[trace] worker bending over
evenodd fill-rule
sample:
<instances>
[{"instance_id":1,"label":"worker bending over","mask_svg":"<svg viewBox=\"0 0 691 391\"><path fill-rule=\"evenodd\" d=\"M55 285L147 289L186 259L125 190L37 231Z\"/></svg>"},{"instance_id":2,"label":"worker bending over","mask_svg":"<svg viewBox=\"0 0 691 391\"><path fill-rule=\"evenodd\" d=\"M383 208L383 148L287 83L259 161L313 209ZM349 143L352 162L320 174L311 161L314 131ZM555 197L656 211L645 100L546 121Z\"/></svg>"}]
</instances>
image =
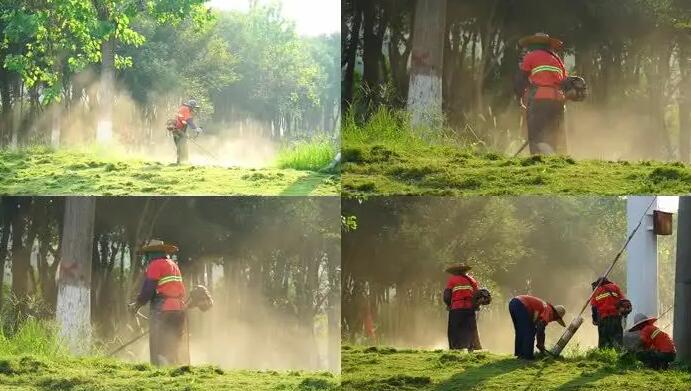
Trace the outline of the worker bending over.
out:
<instances>
[{"instance_id":1,"label":"worker bending over","mask_svg":"<svg viewBox=\"0 0 691 391\"><path fill-rule=\"evenodd\" d=\"M519 358L529 360L534 359L534 346L536 346L540 352L546 352L545 343L545 329L548 324L555 321L566 328L563 318L566 312L565 307L558 305L555 306L539 298L528 295L519 295L511 300L509 304L509 310L513 323L515 331L515 344L514 355ZM535 342L537 337L537 345Z\"/></svg>"}]
</instances>

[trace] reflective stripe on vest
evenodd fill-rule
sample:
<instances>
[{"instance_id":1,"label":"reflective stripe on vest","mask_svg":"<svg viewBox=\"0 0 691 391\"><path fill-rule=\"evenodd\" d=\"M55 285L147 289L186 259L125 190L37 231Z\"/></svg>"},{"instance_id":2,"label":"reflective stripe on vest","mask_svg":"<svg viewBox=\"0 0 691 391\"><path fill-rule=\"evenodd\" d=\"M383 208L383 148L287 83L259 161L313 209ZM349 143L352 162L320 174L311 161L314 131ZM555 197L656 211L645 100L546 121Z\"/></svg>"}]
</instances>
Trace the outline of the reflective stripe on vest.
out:
<instances>
[{"instance_id":1,"label":"reflective stripe on vest","mask_svg":"<svg viewBox=\"0 0 691 391\"><path fill-rule=\"evenodd\" d=\"M160 286L170 282L182 282L182 276L172 275L170 276L163 277L158 280L158 282L157 286L160 287Z\"/></svg>"},{"instance_id":2,"label":"reflective stripe on vest","mask_svg":"<svg viewBox=\"0 0 691 391\"><path fill-rule=\"evenodd\" d=\"M659 329L654 330L651 334L651 341L655 339L655 337L662 331Z\"/></svg>"},{"instance_id":3,"label":"reflective stripe on vest","mask_svg":"<svg viewBox=\"0 0 691 391\"><path fill-rule=\"evenodd\" d=\"M474 288L470 285L457 285L452 288L452 292L455 292L459 290L471 290Z\"/></svg>"},{"instance_id":4,"label":"reflective stripe on vest","mask_svg":"<svg viewBox=\"0 0 691 391\"><path fill-rule=\"evenodd\" d=\"M596 296L595 300L597 301L601 300L610 296L617 297L618 297L618 294L614 292L606 292Z\"/></svg>"},{"instance_id":5,"label":"reflective stripe on vest","mask_svg":"<svg viewBox=\"0 0 691 391\"><path fill-rule=\"evenodd\" d=\"M532 69L531 74L531 76L536 74L540 72L546 71L558 73L558 74L563 75L563 70L558 67L553 66L549 65L542 65L536 67Z\"/></svg>"}]
</instances>

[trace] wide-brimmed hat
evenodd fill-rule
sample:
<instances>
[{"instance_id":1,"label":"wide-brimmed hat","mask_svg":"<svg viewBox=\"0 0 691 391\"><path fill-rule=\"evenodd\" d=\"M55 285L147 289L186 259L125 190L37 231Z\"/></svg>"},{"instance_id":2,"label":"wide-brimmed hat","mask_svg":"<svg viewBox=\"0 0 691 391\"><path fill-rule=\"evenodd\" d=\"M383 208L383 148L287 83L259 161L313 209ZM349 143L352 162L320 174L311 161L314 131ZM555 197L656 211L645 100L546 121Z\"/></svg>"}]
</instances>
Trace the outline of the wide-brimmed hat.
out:
<instances>
[{"instance_id":1,"label":"wide-brimmed hat","mask_svg":"<svg viewBox=\"0 0 691 391\"><path fill-rule=\"evenodd\" d=\"M165 243L161 240L153 239L148 241L143 245L140 248L138 252L144 254L142 253L157 252L162 252L168 254L173 254L177 252L178 248L174 245Z\"/></svg>"},{"instance_id":2,"label":"wide-brimmed hat","mask_svg":"<svg viewBox=\"0 0 691 391\"><path fill-rule=\"evenodd\" d=\"M563 319L566 313L566 308L562 305L552 305L550 304L557 319L554 320L564 327L566 327L565 323Z\"/></svg>"},{"instance_id":3,"label":"wide-brimmed hat","mask_svg":"<svg viewBox=\"0 0 691 391\"><path fill-rule=\"evenodd\" d=\"M450 274L457 275L464 274L473 268L467 264L459 263L458 264L454 264L449 266L445 269L445 272Z\"/></svg>"},{"instance_id":4,"label":"wide-brimmed hat","mask_svg":"<svg viewBox=\"0 0 691 391\"><path fill-rule=\"evenodd\" d=\"M562 48L564 44L561 40L551 37L545 33L535 33L535 34L523 37L518 42L521 47L525 47L534 44L541 44L551 46L549 47L557 49Z\"/></svg>"},{"instance_id":5,"label":"wide-brimmed hat","mask_svg":"<svg viewBox=\"0 0 691 391\"><path fill-rule=\"evenodd\" d=\"M184 103L182 103L186 106L193 108L200 108L200 107L195 99L191 99Z\"/></svg>"},{"instance_id":6,"label":"wide-brimmed hat","mask_svg":"<svg viewBox=\"0 0 691 391\"><path fill-rule=\"evenodd\" d=\"M657 319L656 317L649 317L644 314L640 313L637 313L634 317L634 325L628 330L631 332L636 331L640 329L649 323L653 323L658 320Z\"/></svg>"}]
</instances>

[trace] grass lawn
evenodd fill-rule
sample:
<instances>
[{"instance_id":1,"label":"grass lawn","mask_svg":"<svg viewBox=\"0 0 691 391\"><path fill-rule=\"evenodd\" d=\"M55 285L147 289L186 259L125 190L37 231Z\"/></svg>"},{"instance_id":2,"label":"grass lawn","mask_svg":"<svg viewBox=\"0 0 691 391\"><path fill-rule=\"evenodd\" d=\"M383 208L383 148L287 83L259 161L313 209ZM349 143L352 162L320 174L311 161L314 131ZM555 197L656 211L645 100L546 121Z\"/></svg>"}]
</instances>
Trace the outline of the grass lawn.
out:
<instances>
[{"instance_id":1,"label":"grass lawn","mask_svg":"<svg viewBox=\"0 0 691 391\"><path fill-rule=\"evenodd\" d=\"M205 167L185 165L177 166L152 161L124 160L94 153L65 150L53 151L42 147L16 151L0 151L0 194L13 195L284 195L289 196L336 195L340 194L340 176L333 174L287 168L250 169L244 168Z\"/></svg>"},{"instance_id":2,"label":"grass lawn","mask_svg":"<svg viewBox=\"0 0 691 391\"><path fill-rule=\"evenodd\" d=\"M515 158L492 152L481 151L455 139L447 131L431 130L412 130L405 114L382 109L363 124L356 124L351 115L345 119L343 131L343 163L341 167L343 195L350 196L395 195L620 195L643 194L687 194L691 192L691 167L683 164L648 161L631 162L627 161L575 160L567 156L524 156Z\"/></svg>"},{"instance_id":3,"label":"grass lawn","mask_svg":"<svg viewBox=\"0 0 691 391\"><path fill-rule=\"evenodd\" d=\"M598 352L594 351L584 355L562 359L544 359L531 362L518 360L513 357L482 352L468 353L462 352L399 350L387 348L344 346L342 352L342 387L343 391L433 390L438 391L449 390L584 390L689 390L691 383L691 371L679 369L656 371L642 368L639 363L619 358L613 351Z\"/></svg>"},{"instance_id":4,"label":"grass lawn","mask_svg":"<svg viewBox=\"0 0 691 391\"><path fill-rule=\"evenodd\" d=\"M63 358L51 360L28 355L8 357L0 357L0 390L101 390L105 391L126 390L208 390L294 390L301 391L336 390L338 385L338 377L328 373L317 373L313 374L298 372L281 373L272 371L226 371L213 366L197 367L156 368L146 364L125 363L111 359L99 358Z\"/></svg>"}]
</instances>

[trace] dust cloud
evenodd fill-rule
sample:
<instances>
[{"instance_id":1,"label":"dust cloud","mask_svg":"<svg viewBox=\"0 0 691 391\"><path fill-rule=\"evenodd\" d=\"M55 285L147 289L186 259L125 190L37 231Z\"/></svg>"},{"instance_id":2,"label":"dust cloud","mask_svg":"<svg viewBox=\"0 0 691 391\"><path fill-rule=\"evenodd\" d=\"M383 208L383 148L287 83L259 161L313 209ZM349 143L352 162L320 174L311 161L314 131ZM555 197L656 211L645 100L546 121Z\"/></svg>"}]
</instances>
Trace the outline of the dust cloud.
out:
<instances>
[{"instance_id":1,"label":"dust cloud","mask_svg":"<svg viewBox=\"0 0 691 391\"><path fill-rule=\"evenodd\" d=\"M112 125L113 132L106 141L97 142L96 137L101 117L101 112L96 101L100 93L100 81L91 73L86 72L77 76L70 105L63 103L50 105L38 117L34 124L34 132L40 131L50 136L47 141L54 147L59 148L94 150L98 153L112 157L171 163L176 162L176 148L171 134L166 129L166 121L175 117L182 102L188 98L181 94L158 95L148 99L154 103L142 108L125 89L116 86L113 98ZM273 165L280 145L275 141L282 130L270 122L265 122L246 117L238 112L238 120L231 123L214 123L207 121L208 115L202 106L202 113L196 116L196 123L205 130L199 137L188 141L189 160L191 164L228 167L261 168Z\"/></svg>"},{"instance_id":2,"label":"dust cloud","mask_svg":"<svg viewBox=\"0 0 691 391\"><path fill-rule=\"evenodd\" d=\"M189 352L192 365L216 365L225 369L276 370L330 371L336 373L340 371L340 339L339 330L329 334L326 316L318 317L316 322L310 317L299 319L292 315L269 308L260 293L243 290L233 289L232 302L222 292L224 285L220 281L211 293L215 301L214 306L206 312L195 309L188 310L189 332ZM148 337L146 336L118 354L118 358L139 362L149 362ZM141 320L141 326L147 330L146 320ZM148 317L148 311L143 308L141 312ZM181 350L187 350L184 342Z\"/></svg>"}]
</instances>

